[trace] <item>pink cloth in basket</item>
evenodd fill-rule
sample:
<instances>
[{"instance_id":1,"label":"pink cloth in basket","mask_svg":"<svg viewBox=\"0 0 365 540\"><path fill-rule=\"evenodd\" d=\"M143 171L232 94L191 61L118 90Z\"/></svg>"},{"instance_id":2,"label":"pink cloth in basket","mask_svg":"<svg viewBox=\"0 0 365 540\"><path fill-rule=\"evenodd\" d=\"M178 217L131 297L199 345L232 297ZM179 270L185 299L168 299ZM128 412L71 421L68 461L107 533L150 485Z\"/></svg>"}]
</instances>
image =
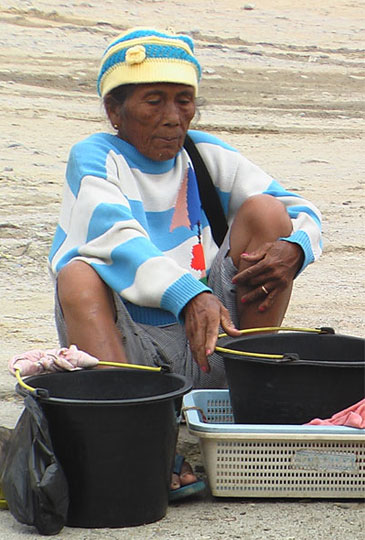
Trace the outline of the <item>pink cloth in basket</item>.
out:
<instances>
[{"instance_id":1,"label":"pink cloth in basket","mask_svg":"<svg viewBox=\"0 0 365 540\"><path fill-rule=\"evenodd\" d=\"M365 428L365 398L357 403L349 407L344 410L334 414L331 418L322 420L323 419L316 418L310 421L307 425L334 425L351 427L358 428Z\"/></svg>"},{"instance_id":2,"label":"pink cloth in basket","mask_svg":"<svg viewBox=\"0 0 365 540\"><path fill-rule=\"evenodd\" d=\"M43 351L38 349L35 349L13 357L8 363L9 372L15 375L15 370L19 369L21 377L40 374L47 372L70 371L97 366L99 360L85 352L78 349L75 345L71 345L70 348L51 349Z\"/></svg>"}]
</instances>

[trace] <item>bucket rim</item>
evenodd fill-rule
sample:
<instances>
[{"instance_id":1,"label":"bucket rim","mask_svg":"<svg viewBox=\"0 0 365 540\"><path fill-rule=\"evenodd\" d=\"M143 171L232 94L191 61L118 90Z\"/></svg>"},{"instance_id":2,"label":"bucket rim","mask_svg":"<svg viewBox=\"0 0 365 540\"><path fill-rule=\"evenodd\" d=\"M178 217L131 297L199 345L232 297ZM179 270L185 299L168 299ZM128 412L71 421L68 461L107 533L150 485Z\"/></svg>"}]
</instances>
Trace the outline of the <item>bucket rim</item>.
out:
<instances>
[{"instance_id":1,"label":"bucket rim","mask_svg":"<svg viewBox=\"0 0 365 540\"><path fill-rule=\"evenodd\" d=\"M105 399L81 399L57 397L49 396L48 390L38 385L35 392L27 389L17 383L15 387L16 392L23 397L30 396L36 397L43 403L58 405L86 406L117 406L140 405L153 402L154 403L176 399L189 392L192 388L192 383L184 376L176 373L160 372L157 376L172 376L184 383L180 388L166 393L152 396L148 396L136 398L116 399L107 400ZM69 372L46 373L49 376L59 376L71 374L75 374L76 371ZM39 379L43 375L34 375L24 379L27 384L31 384L32 380ZM112 372L130 372L130 370L121 368L115 368ZM93 370L81 370L76 373L80 373Z\"/></svg>"},{"instance_id":2,"label":"bucket rim","mask_svg":"<svg viewBox=\"0 0 365 540\"><path fill-rule=\"evenodd\" d=\"M223 360L232 360L257 364L257 363L288 366L311 366L324 367L347 368L365 368L365 361L346 362L340 361L309 360L297 358L295 359L296 353L285 352L282 359L275 359L255 357L249 357L239 356L233 353L221 353Z\"/></svg>"},{"instance_id":3,"label":"bucket rim","mask_svg":"<svg viewBox=\"0 0 365 540\"><path fill-rule=\"evenodd\" d=\"M283 334L264 333L260 335L244 335L239 338L234 338L227 335L218 339L218 345L225 347L225 351L221 352L218 347L217 353L225 360L232 360L255 363L260 363L270 365L307 366L346 368L365 368L365 359L345 362L340 360L313 360L302 358L295 352L286 351L279 354L274 354L275 358L267 358L260 357L261 351L249 352L248 356L236 354L234 350L231 353L228 349L239 341L241 343L260 339L281 337ZM329 333L319 334L311 334L308 332L302 332L299 334L311 336L314 339L327 339L344 338L353 340L365 344L365 339L357 336L353 336L342 334ZM286 337L291 337L296 336L300 333L293 331L286 333Z\"/></svg>"}]
</instances>

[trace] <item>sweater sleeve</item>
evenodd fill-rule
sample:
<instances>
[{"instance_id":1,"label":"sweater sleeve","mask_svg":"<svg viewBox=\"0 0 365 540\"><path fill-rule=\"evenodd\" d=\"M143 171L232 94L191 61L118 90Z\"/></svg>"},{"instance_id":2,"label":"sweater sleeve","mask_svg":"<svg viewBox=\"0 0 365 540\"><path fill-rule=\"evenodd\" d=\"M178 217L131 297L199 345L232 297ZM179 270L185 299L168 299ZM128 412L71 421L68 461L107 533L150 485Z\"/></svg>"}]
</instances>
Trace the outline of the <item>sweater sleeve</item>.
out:
<instances>
[{"instance_id":1,"label":"sweater sleeve","mask_svg":"<svg viewBox=\"0 0 365 540\"><path fill-rule=\"evenodd\" d=\"M293 229L290 236L280 238L280 240L298 244L302 249L304 256L303 263L299 273L304 270L306 266L319 258L322 250L321 225L321 215L319 210L312 203L301 196L284 188L281 184L267 175L262 170L246 160L240 160L239 163L232 193L232 199L239 196L235 194L241 192L242 177L245 177L247 184L245 196L250 196L259 193L271 195L281 201L285 206L291 220Z\"/></svg>"},{"instance_id":2,"label":"sweater sleeve","mask_svg":"<svg viewBox=\"0 0 365 540\"><path fill-rule=\"evenodd\" d=\"M72 148L66 174L66 181L59 223L50 255L50 266L55 276L70 260L81 260L91 265L105 282L126 301L139 306L162 309L171 312L177 319L181 319L181 311L188 301L198 294L210 289L156 247L150 238L141 202L131 200L122 192L118 178L120 166L113 157L113 152L101 152L96 148L89 149L79 144Z\"/></svg>"},{"instance_id":3,"label":"sweater sleeve","mask_svg":"<svg viewBox=\"0 0 365 540\"><path fill-rule=\"evenodd\" d=\"M302 248L304 255L301 271L309 264L319 258L322 250L321 225L321 214L314 204L297 194L286 189L270 176L231 147L217 138L200 132L191 132L191 133L204 160L210 172L219 195L229 223L231 223L238 209L248 197L259 194L268 194L280 200L285 206L292 222L293 230L291 235L280 240L296 243Z\"/></svg>"}]
</instances>

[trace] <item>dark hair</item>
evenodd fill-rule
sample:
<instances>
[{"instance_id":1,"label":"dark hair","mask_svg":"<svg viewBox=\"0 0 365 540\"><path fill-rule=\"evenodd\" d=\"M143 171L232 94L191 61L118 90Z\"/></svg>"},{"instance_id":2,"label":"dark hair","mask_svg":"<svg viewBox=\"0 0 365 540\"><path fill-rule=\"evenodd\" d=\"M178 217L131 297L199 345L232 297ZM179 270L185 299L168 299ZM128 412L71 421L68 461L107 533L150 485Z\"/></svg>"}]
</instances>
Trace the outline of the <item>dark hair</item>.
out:
<instances>
[{"instance_id":1,"label":"dark hair","mask_svg":"<svg viewBox=\"0 0 365 540\"><path fill-rule=\"evenodd\" d=\"M121 85L114 88L104 96L104 106L107 112L109 107L114 107L118 105L122 105L128 97L132 94L134 90L137 85L135 84L124 84L126 85Z\"/></svg>"}]
</instances>

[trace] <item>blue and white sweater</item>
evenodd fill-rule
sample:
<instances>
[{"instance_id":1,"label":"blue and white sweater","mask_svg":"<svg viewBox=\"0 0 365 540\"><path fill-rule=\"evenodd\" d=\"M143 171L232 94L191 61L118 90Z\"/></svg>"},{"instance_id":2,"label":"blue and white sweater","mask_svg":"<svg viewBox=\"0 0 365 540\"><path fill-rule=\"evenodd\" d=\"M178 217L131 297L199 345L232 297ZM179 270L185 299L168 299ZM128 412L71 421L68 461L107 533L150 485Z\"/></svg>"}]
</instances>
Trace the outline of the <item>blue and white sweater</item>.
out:
<instances>
[{"instance_id":1,"label":"blue and white sweater","mask_svg":"<svg viewBox=\"0 0 365 540\"><path fill-rule=\"evenodd\" d=\"M81 260L91 265L108 285L120 295L133 319L138 322L154 325L171 324L181 319L181 312L188 301L198 294L208 289L204 280L218 249L213 239L207 218L201 209L195 176L189 156L184 149L173 159L162 162L153 161L143 156L133 147L116 136L105 133L97 133L78 143L72 148L66 172L66 179L60 217L49 257L50 269L54 276L71 260ZM304 252L303 268L319 257L321 251L320 214L314 205L297 195L287 191L268 175L218 138L199 131L189 131L210 173L230 224L241 204L250 196L261 193L273 195L284 203L293 222L293 234L285 240L299 244Z\"/></svg>"}]
</instances>

